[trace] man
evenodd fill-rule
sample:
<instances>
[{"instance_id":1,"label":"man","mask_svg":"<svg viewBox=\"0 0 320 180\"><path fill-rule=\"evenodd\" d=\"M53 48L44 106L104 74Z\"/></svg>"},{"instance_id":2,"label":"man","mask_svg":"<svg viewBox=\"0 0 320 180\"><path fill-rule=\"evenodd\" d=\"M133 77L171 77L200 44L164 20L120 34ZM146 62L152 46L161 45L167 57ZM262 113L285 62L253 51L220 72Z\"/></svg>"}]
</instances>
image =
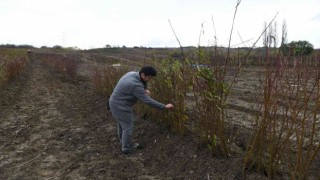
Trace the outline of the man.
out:
<instances>
[{"instance_id":1,"label":"man","mask_svg":"<svg viewBox=\"0 0 320 180\"><path fill-rule=\"evenodd\" d=\"M109 100L109 104L112 115L117 121L118 131L118 135L122 146L122 150L123 154L127 155L131 154L131 138L133 131L134 124L134 120L133 105L139 100L155 108L160 109L168 109L173 108L173 104L166 104L166 105L156 101L150 97L150 92L147 88L147 82L151 80L157 73L155 69L151 66L143 66L139 72L134 72L134 71L126 73L123 77L121 77L116 86Z\"/></svg>"}]
</instances>

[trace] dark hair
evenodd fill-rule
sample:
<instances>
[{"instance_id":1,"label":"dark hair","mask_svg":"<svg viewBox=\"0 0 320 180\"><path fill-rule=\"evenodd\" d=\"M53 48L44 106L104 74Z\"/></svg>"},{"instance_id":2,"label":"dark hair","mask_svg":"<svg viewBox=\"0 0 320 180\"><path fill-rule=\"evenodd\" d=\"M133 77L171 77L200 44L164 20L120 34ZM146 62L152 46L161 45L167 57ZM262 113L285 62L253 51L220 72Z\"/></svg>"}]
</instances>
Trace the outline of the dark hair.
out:
<instances>
[{"instance_id":1,"label":"dark hair","mask_svg":"<svg viewBox=\"0 0 320 180\"><path fill-rule=\"evenodd\" d=\"M140 76L143 72L146 76L156 76L157 74L156 69L151 66L144 66L144 68L143 66L139 72Z\"/></svg>"}]
</instances>

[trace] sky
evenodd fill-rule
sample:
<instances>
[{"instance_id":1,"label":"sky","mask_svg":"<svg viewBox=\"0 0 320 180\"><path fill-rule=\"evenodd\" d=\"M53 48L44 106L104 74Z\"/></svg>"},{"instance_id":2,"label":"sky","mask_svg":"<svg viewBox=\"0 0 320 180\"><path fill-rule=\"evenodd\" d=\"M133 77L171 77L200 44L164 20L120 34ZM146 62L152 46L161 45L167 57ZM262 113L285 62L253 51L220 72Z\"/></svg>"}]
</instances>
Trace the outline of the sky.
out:
<instances>
[{"instance_id":1,"label":"sky","mask_svg":"<svg viewBox=\"0 0 320 180\"><path fill-rule=\"evenodd\" d=\"M179 47L174 31L182 46L209 46L215 43L220 46L228 46L231 34L231 47L241 46L251 47L256 42L263 31L265 23L269 23L274 17L277 24L277 33L280 38L284 20L287 26L287 42L302 40L308 41L316 48L320 48L320 0L241 0L235 15L237 0L108 0L0 0L0 44L32 45L36 47L46 46L51 47L57 45L65 47L77 47L83 49L100 48L109 45L113 47L131 47L135 46L154 47ZM262 46L261 38L255 46ZM232 23L235 14L233 30Z\"/></svg>"}]
</instances>

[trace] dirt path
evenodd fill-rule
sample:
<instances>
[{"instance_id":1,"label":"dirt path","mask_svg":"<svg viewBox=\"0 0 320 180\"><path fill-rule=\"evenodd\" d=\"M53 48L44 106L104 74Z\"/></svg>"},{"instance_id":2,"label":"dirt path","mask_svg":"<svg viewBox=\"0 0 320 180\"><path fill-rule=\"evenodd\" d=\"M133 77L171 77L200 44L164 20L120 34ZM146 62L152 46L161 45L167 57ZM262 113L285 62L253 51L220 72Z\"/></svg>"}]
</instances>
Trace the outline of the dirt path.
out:
<instances>
[{"instance_id":1,"label":"dirt path","mask_svg":"<svg viewBox=\"0 0 320 180\"><path fill-rule=\"evenodd\" d=\"M182 179L241 179L241 159L239 155L229 158L211 158L207 148L196 143L190 134L183 137L170 133L164 128L150 121L144 121L138 120L135 127L134 140L139 140L146 144L146 149L134 151L133 155L128 157L120 154L120 146L117 139L114 120L106 109L106 102L93 92L88 79L82 77L79 81L75 82L68 81L60 74L54 70L42 64L35 59L31 59L30 63L23 73L11 82L0 89L0 179L128 179L169 179L173 178ZM252 174L247 179L265 178L257 174Z\"/></svg>"},{"instance_id":2,"label":"dirt path","mask_svg":"<svg viewBox=\"0 0 320 180\"><path fill-rule=\"evenodd\" d=\"M1 89L1 95L0 130L1 136L0 145L0 179L44 179L53 177L58 179L66 177L73 179L79 179L97 173L102 175L112 177L117 170L112 170L113 165L120 163L114 159L117 155L116 148L111 146L115 143L114 128L113 123L105 123L106 119L111 120L109 113L106 112L103 101L99 101L98 97L92 93L87 82L71 83L65 80L63 76L34 60L33 60L21 76ZM131 177L123 171L123 177ZM92 168L90 162L95 162ZM129 164L130 159L124 161ZM107 170L109 165L111 170Z\"/></svg>"}]
</instances>

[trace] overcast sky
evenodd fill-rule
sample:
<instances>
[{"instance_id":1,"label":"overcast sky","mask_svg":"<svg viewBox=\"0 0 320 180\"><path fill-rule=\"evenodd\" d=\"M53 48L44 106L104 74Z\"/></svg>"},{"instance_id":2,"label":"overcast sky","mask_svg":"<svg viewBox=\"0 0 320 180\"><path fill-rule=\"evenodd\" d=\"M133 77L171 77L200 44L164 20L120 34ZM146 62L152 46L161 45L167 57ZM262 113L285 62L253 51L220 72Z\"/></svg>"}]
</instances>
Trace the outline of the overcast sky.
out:
<instances>
[{"instance_id":1,"label":"overcast sky","mask_svg":"<svg viewBox=\"0 0 320 180\"><path fill-rule=\"evenodd\" d=\"M158 47L179 47L178 43L168 21L169 19L183 47L184 46L197 46L200 38L200 45L212 45L216 33L217 45L228 46L233 16L237 0L109 0L0 0L0 44L27 44L39 47L60 45L66 47L72 47L76 46L83 49L103 47L108 44L112 46L124 46L131 47L135 46ZM287 25L288 41L306 40L313 44L315 48L320 48L320 0L242 0L237 12L231 42L231 46L247 41L243 46L251 46L258 38L262 32L265 22L269 23L278 12L275 20L278 25L278 33L281 37L281 26L285 19ZM199 34L202 28L205 34ZM261 46L262 40L256 45Z\"/></svg>"}]
</instances>

